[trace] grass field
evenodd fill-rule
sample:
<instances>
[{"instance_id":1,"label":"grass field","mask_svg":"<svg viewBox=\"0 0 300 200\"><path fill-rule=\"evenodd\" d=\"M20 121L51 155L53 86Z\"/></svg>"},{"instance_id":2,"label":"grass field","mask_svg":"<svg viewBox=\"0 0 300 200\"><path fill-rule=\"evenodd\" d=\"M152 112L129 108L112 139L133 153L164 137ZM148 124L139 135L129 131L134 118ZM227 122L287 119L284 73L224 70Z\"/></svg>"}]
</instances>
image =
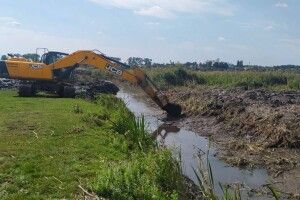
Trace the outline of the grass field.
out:
<instances>
[{"instance_id":1,"label":"grass field","mask_svg":"<svg viewBox=\"0 0 300 200\"><path fill-rule=\"evenodd\" d=\"M222 87L227 88L233 87L240 86L251 88L258 88L262 87L270 89L279 90L295 90L300 89L300 73L296 71L207 71L183 70L173 67L174 68L152 68L146 69L147 74L157 83L160 87L165 88L169 86L178 86L195 84L199 85L210 86Z\"/></svg>"},{"instance_id":2,"label":"grass field","mask_svg":"<svg viewBox=\"0 0 300 200\"><path fill-rule=\"evenodd\" d=\"M176 199L184 189L178 165L172 158L170 153L165 150L157 150L154 142L145 131L142 119L138 120L127 110L123 102L111 96L102 96L95 102L90 102L80 99L63 99L46 97L26 98L20 98L15 91L0 91L0 199L82 199L82 191L78 185L100 196L112 199Z\"/></svg>"}]
</instances>

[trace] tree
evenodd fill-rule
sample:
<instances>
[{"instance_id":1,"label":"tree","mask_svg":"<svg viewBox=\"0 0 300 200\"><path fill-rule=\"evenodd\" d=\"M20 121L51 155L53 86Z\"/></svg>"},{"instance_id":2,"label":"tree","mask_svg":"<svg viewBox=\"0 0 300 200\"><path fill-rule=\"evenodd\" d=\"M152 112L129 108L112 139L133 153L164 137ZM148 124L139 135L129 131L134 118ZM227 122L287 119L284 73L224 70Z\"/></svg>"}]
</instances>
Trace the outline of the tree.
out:
<instances>
[{"instance_id":1,"label":"tree","mask_svg":"<svg viewBox=\"0 0 300 200\"><path fill-rule=\"evenodd\" d=\"M129 60L127 61L130 66L145 66L150 67L152 64L152 59L146 58L135 57L131 57L127 59Z\"/></svg>"},{"instance_id":2,"label":"tree","mask_svg":"<svg viewBox=\"0 0 300 200\"><path fill-rule=\"evenodd\" d=\"M1 58L1 60L7 60L9 58L5 55L2 55Z\"/></svg>"},{"instance_id":3,"label":"tree","mask_svg":"<svg viewBox=\"0 0 300 200\"><path fill-rule=\"evenodd\" d=\"M39 61L40 59L40 55L33 53L27 53L29 54L24 54L23 57L29 60L35 61Z\"/></svg>"},{"instance_id":4,"label":"tree","mask_svg":"<svg viewBox=\"0 0 300 200\"><path fill-rule=\"evenodd\" d=\"M238 60L237 63L237 68L243 68L243 61L242 60Z\"/></svg>"},{"instance_id":5,"label":"tree","mask_svg":"<svg viewBox=\"0 0 300 200\"><path fill-rule=\"evenodd\" d=\"M128 64L131 66L139 66L143 65L143 59L138 57L132 57L128 58Z\"/></svg>"},{"instance_id":6,"label":"tree","mask_svg":"<svg viewBox=\"0 0 300 200\"><path fill-rule=\"evenodd\" d=\"M146 58L144 58L143 62L146 67L151 67L152 63L152 59Z\"/></svg>"},{"instance_id":7,"label":"tree","mask_svg":"<svg viewBox=\"0 0 300 200\"><path fill-rule=\"evenodd\" d=\"M216 62L213 64L213 68L218 69L225 70L229 68L229 67L228 63L224 62Z\"/></svg>"},{"instance_id":8,"label":"tree","mask_svg":"<svg viewBox=\"0 0 300 200\"><path fill-rule=\"evenodd\" d=\"M205 65L206 65L207 68L211 68L213 64L213 62L211 61L206 61Z\"/></svg>"},{"instance_id":9,"label":"tree","mask_svg":"<svg viewBox=\"0 0 300 200\"><path fill-rule=\"evenodd\" d=\"M110 57L110 58L119 62L121 62L121 58L115 57Z\"/></svg>"}]
</instances>

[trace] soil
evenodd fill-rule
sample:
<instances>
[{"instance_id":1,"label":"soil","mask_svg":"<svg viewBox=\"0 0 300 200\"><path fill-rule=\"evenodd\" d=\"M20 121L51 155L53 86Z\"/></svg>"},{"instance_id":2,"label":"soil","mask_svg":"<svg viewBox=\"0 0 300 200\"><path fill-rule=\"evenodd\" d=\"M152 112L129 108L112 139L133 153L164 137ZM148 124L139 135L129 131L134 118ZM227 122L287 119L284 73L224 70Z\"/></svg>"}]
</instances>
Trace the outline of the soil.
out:
<instances>
[{"instance_id":1,"label":"soil","mask_svg":"<svg viewBox=\"0 0 300 200\"><path fill-rule=\"evenodd\" d=\"M300 190L300 91L280 92L274 92L263 89L257 89L249 90L242 88L227 89L197 88L176 88L168 91L168 95L173 102L181 104L187 117L181 120L181 126L190 127L192 130L209 137L221 147L218 156L225 161L235 166L250 168L259 166L267 169L275 184L280 190L290 194L294 198L299 198Z\"/></svg>"},{"instance_id":2,"label":"soil","mask_svg":"<svg viewBox=\"0 0 300 200\"><path fill-rule=\"evenodd\" d=\"M19 81L17 80L12 80L4 78L0 78L0 90L3 89L8 89L15 88L19 86Z\"/></svg>"},{"instance_id":3,"label":"soil","mask_svg":"<svg viewBox=\"0 0 300 200\"><path fill-rule=\"evenodd\" d=\"M89 98L94 98L95 95L99 93L112 94L116 95L119 91L119 88L113 83L109 81L104 80L106 77L99 72L100 71L89 67L85 67L87 68L79 68L74 71L70 80L70 81L76 88L76 94L80 96L85 96Z\"/></svg>"}]
</instances>

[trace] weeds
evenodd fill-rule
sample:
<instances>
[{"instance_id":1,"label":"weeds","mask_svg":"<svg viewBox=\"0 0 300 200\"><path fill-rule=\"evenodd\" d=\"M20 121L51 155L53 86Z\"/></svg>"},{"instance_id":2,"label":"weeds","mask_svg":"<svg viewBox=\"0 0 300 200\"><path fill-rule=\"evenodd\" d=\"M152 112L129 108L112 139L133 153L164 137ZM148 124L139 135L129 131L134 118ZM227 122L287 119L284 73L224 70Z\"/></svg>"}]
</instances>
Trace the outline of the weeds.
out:
<instances>
[{"instance_id":1,"label":"weeds","mask_svg":"<svg viewBox=\"0 0 300 200\"><path fill-rule=\"evenodd\" d=\"M178 166L168 151L152 151L151 153L145 154L138 154L132 157L131 162L127 163L123 163L110 169L109 171L104 171L98 174L97 181L92 184L91 186L98 196L114 200L141 199L149 200L155 199L159 200L162 199L178 199L181 190L185 190L182 184L182 180Z\"/></svg>"},{"instance_id":2,"label":"weeds","mask_svg":"<svg viewBox=\"0 0 300 200\"><path fill-rule=\"evenodd\" d=\"M219 182L218 184L221 189L222 193L222 195L217 195L215 191L215 183L213 173L210 162L208 157L209 153L209 150L206 155L207 155L206 159L206 166L204 160L201 155L198 155L199 160L199 164L197 169L193 169L198 182L199 189L206 200L220 200L218 199L227 200L242 200L241 190L240 186L236 186L238 187L231 189L232 188L228 185L223 185ZM279 200L279 195L275 188L273 187L269 184L265 185L270 191L272 195L275 200Z\"/></svg>"},{"instance_id":3,"label":"weeds","mask_svg":"<svg viewBox=\"0 0 300 200\"><path fill-rule=\"evenodd\" d=\"M83 109L77 104L75 106L74 104L73 111L74 113L79 114L83 113Z\"/></svg>"},{"instance_id":4,"label":"weeds","mask_svg":"<svg viewBox=\"0 0 300 200\"><path fill-rule=\"evenodd\" d=\"M123 112L120 112L118 117L116 121L112 122L112 129L116 132L123 135L128 139L129 147L129 148L133 149L137 147L141 150L144 151L156 145L156 141L147 132L145 126L144 116L137 118L134 115Z\"/></svg>"},{"instance_id":5,"label":"weeds","mask_svg":"<svg viewBox=\"0 0 300 200\"><path fill-rule=\"evenodd\" d=\"M89 123L93 125L100 126L104 125L106 122L110 117L108 113L99 113L101 114L93 113L89 113L85 115L82 118L83 121L87 123Z\"/></svg>"},{"instance_id":6,"label":"weeds","mask_svg":"<svg viewBox=\"0 0 300 200\"><path fill-rule=\"evenodd\" d=\"M186 85L190 82L197 84L212 86L230 87L234 87L239 86L250 88L258 88L262 87L274 89L284 89L288 90L295 89L300 89L300 73L291 71L267 71L263 72L259 71L210 71L204 72L173 68L164 68L162 69L148 69L147 72L155 81L160 87L165 88L168 86L181 86Z\"/></svg>"},{"instance_id":7,"label":"weeds","mask_svg":"<svg viewBox=\"0 0 300 200\"><path fill-rule=\"evenodd\" d=\"M159 82L163 82L165 84L173 86L182 86L188 84L188 83L203 84L206 82L202 77L197 75L193 73L188 72L185 70L181 68L168 72L157 76L159 77L154 77L154 80L158 80ZM160 78L162 80L159 80Z\"/></svg>"}]
</instances>

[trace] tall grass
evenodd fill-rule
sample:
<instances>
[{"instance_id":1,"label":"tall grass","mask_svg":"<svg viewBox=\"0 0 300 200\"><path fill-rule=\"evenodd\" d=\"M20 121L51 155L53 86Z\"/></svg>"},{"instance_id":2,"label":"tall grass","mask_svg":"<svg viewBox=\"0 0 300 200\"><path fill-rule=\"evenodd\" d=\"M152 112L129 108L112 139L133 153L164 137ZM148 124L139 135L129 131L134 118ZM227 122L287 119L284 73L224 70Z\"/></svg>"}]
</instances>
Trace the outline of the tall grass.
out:
<instances>
[{"instance_id":1,"label":"tall grass","mask_svg":"<svg viewBox=\"0 0 300 200\"><path fill-rule=\"evenodd\" d=\"M161 69L147 69L147 73L151 76L160 87L165 88L167 87L187 85L191 82L198 84L211 86L226 87L232 87L241 86L249 88L258 88L263 87L273 89L284 89L288 90L293 89L300 89L300 73L295 71L256 71L206 71L206 72L176 68L165 68ZM179 74L183 74L183 78L179 75Z\"/></svg>"},{"instance_id":2,"label":"tall grass","mask_svg":"<svg viewBox=\"0 0 300 200\"><path fill-rule=\"evenodd\" d=\"M146 130L144 116L142 116L138 118L130 114L124 113L126 112L121 112L115 121L112 122L112 129L117 133L124 135L127 139L129 144L129 148L133 149L135 148L139 148L140 150L145 151L152 148L156 146L156 142L150 135Z\"/></svg>"},{"instance_id":3,"label":"tall grass","mask_svg":"<svg viewBox=\"0 0 300 200\"><path fill-rule=\"evenodd\" d=\"M161 200L174 200L179 199L180 194L180 190L184 190L184 187L178 166L168 151L152 151L151 153L145 154L136 154L131 160L131 162L112 167L109 171L106 170L99 174L97 180L92 185L97 195L108 199L125 200L130 199Z\"/></svg>"},{"instance_id":4,"label":"tall grass","mask_svg":"<svg viewBox=\"0 0 300 200\"><path fill-rule=\"evenodd\" d=\"M199 164L197 169L193 169L198 182L199 189L206 200L242 200L241 190L240 186L238 186L234 188L232 188L228 185L223 185L219 182L218 184L221 189L222 193L221 195L217 195L215 191L215 185L214 174L208 157L209 153L208 151L206 159L199 155ZM278 192L272 185L268 184L266 185L265 185L269 190L274 199L277 200L280 198Z\"/></svg>"}]
</instances>

